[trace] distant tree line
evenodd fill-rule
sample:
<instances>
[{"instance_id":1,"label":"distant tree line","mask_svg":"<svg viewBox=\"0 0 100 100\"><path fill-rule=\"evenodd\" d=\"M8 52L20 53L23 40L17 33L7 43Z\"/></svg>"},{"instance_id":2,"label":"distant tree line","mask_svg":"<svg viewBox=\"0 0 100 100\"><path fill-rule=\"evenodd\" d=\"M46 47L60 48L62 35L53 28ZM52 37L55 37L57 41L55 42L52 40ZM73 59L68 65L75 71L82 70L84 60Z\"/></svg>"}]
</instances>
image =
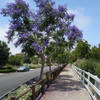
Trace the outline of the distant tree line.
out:
<instances>
[{"instance_id":1,"label":"distant tree line","mask_svg":"<svg viewBox=\"0 0 100 100\"><path fill-rule=\"evenodd\" d=\"M92 46L85 40L80 40L79 42L78 40L77 46L75 48L71 53L71 59L72 61L76 61L78 59L82 59L83 58L88 59L92 58L91 59L99 60L100 62L100 44L97 46L90 47Z\"/></svg>"}]
</instances>

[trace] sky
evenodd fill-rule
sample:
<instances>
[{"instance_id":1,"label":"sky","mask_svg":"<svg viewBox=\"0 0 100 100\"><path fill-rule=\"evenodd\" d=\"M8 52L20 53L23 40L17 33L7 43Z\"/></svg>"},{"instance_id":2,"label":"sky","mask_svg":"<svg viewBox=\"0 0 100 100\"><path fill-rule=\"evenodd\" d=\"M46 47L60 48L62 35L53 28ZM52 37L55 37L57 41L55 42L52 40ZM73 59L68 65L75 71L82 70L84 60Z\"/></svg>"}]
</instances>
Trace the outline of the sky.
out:
<instances>
[{"instance_id":1,"label":"sky","mask_svg":"<svg viewBox=\"0 0 100 100\"><path fill-rule=\"evenodd\" d=\"M67 6L67 7L71 12L75 14L75 18L73 24L74 24L80 29L83 31L83 39L87 40L90 45L91 43L91 46L97 45L96 46L100 43L100 0L54 0L56 4L56 6L60 5L64 5ZM0 40L7 42L7 39L5 37L7 30L8 32L9 22L10 18L4 17L1 15L0 16ZM13 42L11 42L11 43L7 45L10 47L10 52L13 54L19 53L21 52L21 48L20 47L16 48L15 47ZM15 1L13 0L0 0L0 9L3 8L5 8L6 4ZM35 4L35 3L31 1L35 1L33 0L24 0L29 3L31 9L34 11L33 9L36 9Z\"/></svg>"}]
</instances>

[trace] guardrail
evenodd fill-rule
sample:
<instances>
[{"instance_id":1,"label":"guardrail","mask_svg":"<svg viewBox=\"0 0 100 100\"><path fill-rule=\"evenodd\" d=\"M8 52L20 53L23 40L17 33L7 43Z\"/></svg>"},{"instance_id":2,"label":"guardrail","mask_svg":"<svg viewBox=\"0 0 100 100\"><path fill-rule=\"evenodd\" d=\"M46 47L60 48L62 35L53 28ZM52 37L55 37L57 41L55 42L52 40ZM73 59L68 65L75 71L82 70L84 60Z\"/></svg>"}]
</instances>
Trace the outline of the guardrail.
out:
<instances>
[{"instance_id":1,"label":"guardrail","mask_svg":"<svg viewBox=\"0 0 100 100\"><path fill-rule=\"evenodd\" d=\"M32 97L31 95L28 100L36 100L36 99L41 97L45 92L45 91L49 86L54 79L55 81L55 79L63 69L66 65L66 64L61 67L57 68L50 72L45 73L44 76L43 80L41 80L31 85L33 86L29 87L31 88L29 89L26 91L25 91L17 97L12 97L8 100L18 100L25 95L30 92L32 93ZM39 88L37 92L36 90L36 86L38 86L39 84L40 88Z\"/></svg>"},{"instance_id":2,"label":"guardrail","mask_svg":"<svg viewBox=\"0 0 100 100\"><path fill-rule=\"evenodd\" d=\"M86 71L79 68L74 65L72 65L73 70L75 70L81 80L83 84L86 88L93 99L94 100L100 100L100 80L97 76L90 74L92 73L86 72Z\"/></svg>"}]
</instances>

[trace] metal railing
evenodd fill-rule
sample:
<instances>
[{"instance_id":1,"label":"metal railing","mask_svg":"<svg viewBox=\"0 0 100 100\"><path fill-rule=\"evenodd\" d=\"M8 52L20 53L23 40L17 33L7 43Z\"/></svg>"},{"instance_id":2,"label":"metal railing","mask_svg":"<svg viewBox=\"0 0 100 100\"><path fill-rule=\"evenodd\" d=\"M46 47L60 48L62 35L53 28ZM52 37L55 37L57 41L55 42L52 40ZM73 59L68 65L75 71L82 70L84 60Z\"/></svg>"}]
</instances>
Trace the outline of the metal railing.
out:
<instances>
[{"instance_id":1,"label":"metal railing","mask_svg":"<svg viewBox=\"0 0 100 100\"><path fill-rule=\"evenodd\" d=\"M40 98L45 92L45 91L49 86L54 79L55 81L55 79L63 69L66 65L66 64L61 67L57 68L50 72L45 73L44 76L43 80L41 80L33 84L32 85L27 91L23 91L23 93L16 97L12 97L8 100L18 100L28 93L31 92L32 93L32 97L31 95L28 100L37 100L37 98ZM39 85L41 86L39 90L37 92L36 90L36 86Z\"/></svg>"},{"instance_id":2,"label":"metal railing","mask_svg":"<svg viewBox=\"0 0 100 100\"><path fill-rule=\"evenodd\" d=\"M77 73L83 84L86 88L91 96L93 100L100 100L100 80L97 76L90 74L92 73L86 72L86 71L79 68L74 65L72 65L73 71L74 69L76 73Z\"/></svg>"}]
</instances>

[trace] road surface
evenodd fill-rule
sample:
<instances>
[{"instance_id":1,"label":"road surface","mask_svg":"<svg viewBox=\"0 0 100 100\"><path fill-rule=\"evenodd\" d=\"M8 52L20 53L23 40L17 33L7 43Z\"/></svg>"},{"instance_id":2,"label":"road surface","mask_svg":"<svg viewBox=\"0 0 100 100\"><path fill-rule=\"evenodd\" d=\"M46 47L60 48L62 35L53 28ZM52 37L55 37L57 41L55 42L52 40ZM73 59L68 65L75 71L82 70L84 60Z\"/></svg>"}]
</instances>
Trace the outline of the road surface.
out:
<instances>
[{"instance_id":1,"label":"road surface","mask_svg":"<svg viewBox=\"0 0 100 100\"><path fill-rule=\"evenodd\" d=\"M39 76L40 70L40 68L35 69L31 70L28 72L18 72L7 74L1 74L0 77L0 97L12 90L19 86L20 85L36 77L37 76ZM49 71L49 67L47 67L44 69L44 73L45 72ZM52 69L52 70L56 68L57 68L57 66L53 66Z\"/></svg>"}]
</instances>

